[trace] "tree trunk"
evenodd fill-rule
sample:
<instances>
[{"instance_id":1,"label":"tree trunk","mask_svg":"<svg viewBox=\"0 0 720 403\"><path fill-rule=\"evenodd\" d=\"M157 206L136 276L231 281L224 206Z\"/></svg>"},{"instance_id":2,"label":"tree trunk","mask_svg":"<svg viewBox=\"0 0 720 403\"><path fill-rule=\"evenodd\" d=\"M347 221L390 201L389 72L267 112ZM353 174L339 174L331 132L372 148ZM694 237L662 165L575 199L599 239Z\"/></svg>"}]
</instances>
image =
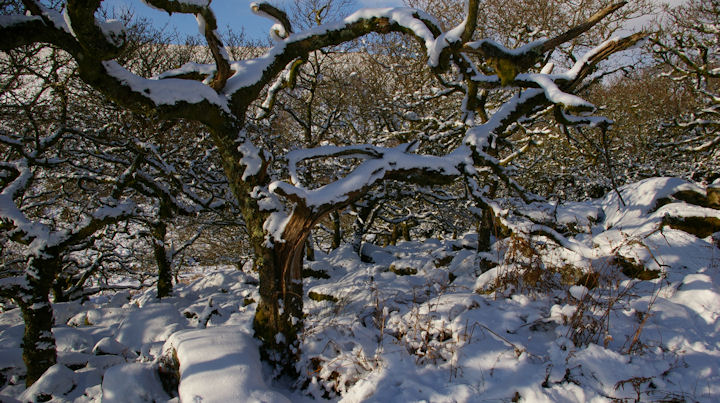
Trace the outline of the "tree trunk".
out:
<instances>
[{"instance_id":1,"label":"tree trunk","mask_svg":"<svg viewBox=\"0 0 720 403\"><path fill-rule=\"evenodd\" d=\"M71 282L64 276L58 275L53 282L52 288L53 298L54 302L69 302L70 298L66 293L65 290L71 286Z\"/></svg>"},{"instance_id":2,"label":"tree trunk","mask_svg":"<svg viewBox=\"0 0 720 403\"><path fill-rule=\"evenodd\" d=\"M488 207L484 207L482 210L482 214L480 220L478 231L478 243L477 248L478 252L486 252L490 251L491 243L491 237L493 234L494 223L494 219L492 210Z\"/></svg>"},{"instance_id":3,"label":"tree trunk","mask_svg":"<svg viewBox=\"0 0 720 403\"><path fill-rule=\"evenodd\" d=\"M262 341L261 354L263 358L278 366L282 373L292 376L297 375L296 365L300 355L300 346L298 335L303 331L303 295L302 272L305 242L310 232L313 223L307 211L295 211L288 223L283 234L283 242L275 242L272 247L262 246L260 268L260 298L253 324L255 336Z\"/></svg>"},{"instance_id":4,"label":"tree trunk","mask_svg":"<svg viewBox=\"0 0 720 403\"><path fill-rule=\"evenodd\" d=\"M410 231L411 225L406 221L401 224L402 234L404 240L409 242L410 241L411 241Z\"/></svg>"},{"instance_id":5,"label":"tree trunk","mask_svg":"<svg viewBox=\"0 0 720 403\"><path fill-rule=\"evenodd\" d=\"M370 228L375 218L376 208L378 204L378 200L374 199L375 200L365 200L359 207L356 212L357 213L356 218L352 224L353 232L352 246L355 253L361 256L362 242L363 237Z\"/></svg>"},{"instance_id":6,"label":"tree trunk","mask_svg":"<svg viewBox=\"0 0 720 403\"><path fill-rule=\"evenodd\" d=\"M151 224L151 232L153 240L153 250L158 272L157 293L157 298L162 298L170 296L172 292L172 263L165 246L165 239L167 230L167 226L163 220L160 220Z\"/></svg>"},{"instance_id":7,"label":"tree trunk","mask_svg":"<svg viewBox=\"0 0 720 403\"><path fill-rule=\"evenodd\" d=\"M400 237L402 232L399 225L397 224L393 224L391 233L389 237L388 244L389 245L395 246L397 242L397 241Z\"/></svg>"},{"instance_id":8,"label":"tree trunk","mask_svg":"<svg viewBox=\"0 0 720 403\"><path fill-rule=\"evenodd\" d=\"M333 250L337 249L340 245L342 240L342 230L340 218L340 213L337 211L335 211L330 214L332 220L333 226L333 237L331 246Z\"/></svg>"},{"instance_id":9,"label":"tree trunk","mask_svg":"<svg viewBox=\"0 0 720 403\"><path fill-rule=\"evenodd\" d=\"M491 238L495 231L495 219L493 211L489 205L483 205L478 231L478 247L477 245L478 252L489 252L491 247ZM496 179L487 178L489 188L488 193L488 198L494 198L497 190L498 184ZM490 153L494 157L498 156L496 150L492 149Z\"/></svg>"},{"instance_id":10,"label":"tree trunk","mask_svg":"<svg viewBox=\"0 0 720 403\"><path fill-rule=\"evenodd\" d=\"M26 386L28 387L38 380L43 373L57 362L57 357L55 341L52 331L53 321L53 310L49 300L49 296L54 277L58 270L58 257L50 255L50 258L31 257L26 271L27 288L22 290L17 300L23 316L25 327L22 346L23 350L23 360L27 369Z\"/></svg>"},{"instance_id":11,"label":"tree trunk","mask_svg":"<svg viewBox=\"0 0 720 403\"><path fill-rule=\"evenodd\" d=\"M314 261L315 259L315 255L312 237L311 233L307 238L305 242L306 252L306 259L309 261Z\"/></svg>"}]
</instances>

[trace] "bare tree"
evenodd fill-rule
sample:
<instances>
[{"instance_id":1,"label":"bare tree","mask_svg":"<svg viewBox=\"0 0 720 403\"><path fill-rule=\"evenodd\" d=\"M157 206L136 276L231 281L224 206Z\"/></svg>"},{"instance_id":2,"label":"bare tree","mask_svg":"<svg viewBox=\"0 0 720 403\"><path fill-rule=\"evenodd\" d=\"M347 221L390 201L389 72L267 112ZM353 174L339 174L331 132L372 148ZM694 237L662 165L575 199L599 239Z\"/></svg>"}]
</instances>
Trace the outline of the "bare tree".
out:
<instances>
[{"instance_id":1,"label":"bare tree","mask_svg":"<svg viewBox=\"0 0 720 403\"><path fill-rule=\"evenodd\" d=\"M716 0L691 0L684 4L667 10L667 19L659 34L652 39L653 50L658 61L670 71L666 74L674 80L685 84L683 90L690 91L697 100L698 104L695 108L664 124L663 128L670 138L664 145L686 152L692 152L701 159L697 170L713 171L718 165L708 166L718 159L720 147L720 59L719 55L720 47L720 2Z\"/></svg>"}]
</instances>

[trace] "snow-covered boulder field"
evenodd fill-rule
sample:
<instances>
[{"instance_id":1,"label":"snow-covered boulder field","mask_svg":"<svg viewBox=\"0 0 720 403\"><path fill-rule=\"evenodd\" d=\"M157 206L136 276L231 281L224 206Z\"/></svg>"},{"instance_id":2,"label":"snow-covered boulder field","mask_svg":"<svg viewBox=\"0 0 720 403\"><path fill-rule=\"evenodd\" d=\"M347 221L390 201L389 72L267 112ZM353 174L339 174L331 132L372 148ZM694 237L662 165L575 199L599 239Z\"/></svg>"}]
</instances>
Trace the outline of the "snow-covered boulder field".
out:
<instances>
[{"instance_id":1,"label":"snow-covered boulder field","mask_svg":"<svg viewBox=\"0 0 720 403\"><path fill-rule=\"evenodd\" d=\"M367 245L362 260L346 245L326 254L317 250L315 261L306 263L309 273L323 274L305 279L305 325L298 379L274 379L273 370L261 361L251 327L258 296L256 274L231 267L194 267L175 288L172 297L158 301L152 288L132 295L104 296L88 301L54 304L58 361L31 387L25 390L21 343L23 324L18 308L0 313L0 401L111 402L298 402L330 400L348 402L473 402L496 401L561 402L646 401L720 402L720 211L705 187L676 178L653 178L621 188L602 199L559 206L538 204L507 210L501 221L516 233L493 244L491 251L477 255L475 234L468 233L457 239L426 239L384 247Z\"/></svg>"}]
</instances>

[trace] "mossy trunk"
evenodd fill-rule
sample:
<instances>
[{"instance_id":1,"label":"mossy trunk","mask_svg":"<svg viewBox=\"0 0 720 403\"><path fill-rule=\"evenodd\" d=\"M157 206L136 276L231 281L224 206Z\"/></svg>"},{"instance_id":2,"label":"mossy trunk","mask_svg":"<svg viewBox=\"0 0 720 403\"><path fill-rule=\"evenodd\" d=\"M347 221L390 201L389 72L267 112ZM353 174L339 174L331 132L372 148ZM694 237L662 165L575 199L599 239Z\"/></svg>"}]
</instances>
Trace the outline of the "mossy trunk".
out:
<instances>
[{"instance_id":1,"label":"mossy trunk","mask_svg":"<svg viewBox=\"0 0 720 403\"><path fill-rule=\"evenodd\" d=\"M387 245L395 246L397 242L400 237L402 232L399 225L397 224L393 224L392 226L392 230L389 236Z\"/></svg>"},{"instance_id":2,"label":"mossy trunk","mask_svg":"<svg viewBox=\"0 0 720 403\"><path fill-rule=\"evenodd\" d=\"M54 277L58 270L59 259L55 256L42 258L36 257L30 258L26 272L26 279L27 287L22 290L17 300L23 316L25 327L22 344L23 352L22 356L27 369L26 386L28 387L40 378L45 371L57 362L57 357L55 341L52 331L53 321L53 311L49 297Z\"/></svg>"},{"instance_id":3,"label":"mossy trunk","mask_svg":"<svg viewBox=\"0 0 720 403\"><path fill-rule=\"evenodd\" d=\"M70 287L71 283L67 277L60 275L53 281L52 290L53 298L54 302L69 302L70 299L68 294L64 291Z\"/></svg>"},{"instance_id":4,"label":"mossy trunk","mask_svg":"<svg viewBox=\"0 0 720 403\"><path fill-rule=\"evenodd\" d=\"M408 242L412 240L411 239L410 230L412 226L407 222L403 222L401 225L403 239Z\"/></svg>"}]
</instances>

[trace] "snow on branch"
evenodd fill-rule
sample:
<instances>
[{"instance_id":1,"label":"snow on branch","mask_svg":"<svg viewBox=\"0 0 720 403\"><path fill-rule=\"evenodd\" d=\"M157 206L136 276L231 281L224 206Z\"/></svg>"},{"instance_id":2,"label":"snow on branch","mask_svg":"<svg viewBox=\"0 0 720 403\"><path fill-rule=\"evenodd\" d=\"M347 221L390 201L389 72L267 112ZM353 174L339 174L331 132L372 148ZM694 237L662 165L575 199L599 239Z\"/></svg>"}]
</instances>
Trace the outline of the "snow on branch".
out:
<instances>
[{"instance_id":1,"label":"snow on branch","mask_svg":"<svg viewBox=\"0 0 720 403\"><path fill-rule=\"evenodd\" d=\"M265 118L268 116L274 105L276 97L279 91L284 88L293 87L295 84L299 68L305 63L305 60L301 58L297 58L288 64L285 71L282 73L268 89L265 101L261 104L259 113L257 114L256 119L260 120Z\"/></svg>"},{"instance_id":2,"label":"snow on branch","mask_svg":"<svg viewBox=\"0 0 720 403\"><path fill-rule=\"evenodd\" d=\"M224 111L229 112L229 109L224 98L219 95L209 87L201 83L190 80L178 79L147 79L136 75L130 72L118 63L114 61L104 61L102 64L107 74L112 77L135 93L148 98L156 105L166 105L173 106L183 104L199 104L203 102L208 102L219 107Z\"/></svg>"},{"instance_id":3,"label":"snow on branch","mask_svg":"<svg viewBox=\"0 0 720 403\"><path fill-rule=\"evenodd\" d=\"M486 143L488 136L492 133L499 135L513 122L536 106L546 102L560 106L565 110L580 112L591 112L596 109L592 104L573 94L573 90L593 71L597 64L611 55L634 46L646 36L644 33L638 33L625 37L615 37L604 42L587 52L567 71L559 74L550 74L550 66L539 73L516 74L513 78L512 84L522 87L529 88L505 103L491 118L487 123L469 132L465 141L470 144L482 145ZM557 115L564 123L577 125L581 124L594 126L613 123L603 118L580 116L572 116L564 113ZM497 81L488 80L487 76L481 75L470 79L487 87L497 86Z\"/></svg>"},{"instance_id":4,"label":"snow on branch","mask_svg":"<svg viewBox=\"0 0 720 403\"><path fill-rule=\"evenodd\" d=\"M310 149L302 149L289 152L286 157L288 161L288 168L291 182L296 185L301 184L297 173L297 164L302 161L314 159L333 157L358 158L382 158L382 152L376 149L379 148L369 144L345 146L323 146Z\"/></svg>"},{"instance_id":5,"label":"snow on branch","mask_svg":"<svg viewBox=\"0 0 720 403\"><path fill-rule=\"evenodd\" d=\"M495 61L496 70L503 81L510 81L515 74L527 70L537 62L540 56L553 49L576 38L589 30L606 17L626 5L628 1L621 1L607 6L595 13L584 22L553 38L540 40L527 44L515 49L509 49L493 40L485 39L478 41L465 43L461 50L462 52L479 55L487 59ZM509 68L515 71L506 73L502 71ZM509 74L505 79L501 76Z\"/></svg>"},{"instance_id":6,"label":"snow on branch","mask_svg":"<svg viewBox=\"0 0 720 403\"><path fill-rule=\"evenodd\" d=\"M116 22L100 22L95 18L95 14L100 7L101 0L68 0L66 4L65 14L65 18L71 33L78 41L84 50L95 55L99 58L112 58L118 56L125 42L124 26Z\"/></svg>"},{"instance_id":7,"label":"snow on branch","mask_svg":"<svg viewBox=\"0 0 720 403\"><path fill-rule=\"evenodd\" d=\"M169 14L176 13L194 14L198 22L199 31L205 38L216 65L215 72L215 76L209 84L212 89L219 90L225 86L226 81L231 74L230 67L230 59L227 51L217 30L218 29L217 22L214 12L209 8L210 0L142 0L147 4L155 8L168 12Z\"/></svg>"},{"instance_id":8,"label":"snow on branch","mask_svg":"<svg viewBox=\"0 0 720 403\"><path fill-rule=\"evenodd\" d=\"M29 187L33 177L32 171L25 160L21 160L12 164L16 172L18 173L14 180L5 186L0 193L0 228L8 230L8 237L19 242L28 244L36 239L40 239L49 242L51 238L51 231L47 225L37 222L31 221L21 210L15 203L15 199L21 196Z\"/></svg>"},{"instance_id":9,"label":"snow on branch","mask_svg":"<svg viewBox=\"0 0 720 403\"><path fill-rule=\"evenodd\" d=\"M293 30L287 14L283 11L265 2L257 3L254 2L250 4L252 12L260 16L270 19L276 23L270 28L271 37L276 41L279 41L287 37L294 32Z\"/></svg>"},{"instance_id":10,"label":"snow on branch","mask_svg":"<svg viewBox=\"0 0 720 403\"><path fill-rule=\"evenodd\" d=\"M355 155L369 158L345 177L316 189L310 189L280 181L271 183L269 188L271 192L284 196L320 214L332 208L350 203L359 197L365 190L383 179L392 179L425 184L449 182L461 175L465 165L471 164L470 151L467 147L462 147L443 157L408 153L408 145L404 144L394 148L386 148L369 146L351 147L321 147L320 151L310 150L300 150L290 154L289 158L296 162L304 159L317 158L321 156L344 156ZM294 181L298 180L295 174Z\"/></svg>"},{"instance_id":11,"label":"snow on branch","mask_svg":"<svg viewBox=\"0 0 720 403\"><path fill-rule=\"evenodd\" d=\"M62 16L55 10L48 9L31 0L25 2L32 15L0 15L0 50L6 51L34 43L47 43L56 45L72 53L80 51L80 47Z\"/></svg>"},{"instance_id":12,"label":"snow on branch","mask_svg":"<svg viewBox=\"0 0 720 403\"><path fill-rule=\"evenodd\" d=\"M340 21L324 24L299 33L292 34L280 41L265 54L255 59L234 62L231 67L235 72L222 92L228 97L232 99L232 103L241 104L243 99L255 99L266 85L285 69L287 65L297 58L303 58L311 52L323 48L340 44L373 32L382 33L399 32L409 34L419 39L422 45L428 50L434 46L436 36L440 34L439 24L430 16L420 11L409 8L384 8L380 9L362 9Z\"/></svg>"}]
</instances>

